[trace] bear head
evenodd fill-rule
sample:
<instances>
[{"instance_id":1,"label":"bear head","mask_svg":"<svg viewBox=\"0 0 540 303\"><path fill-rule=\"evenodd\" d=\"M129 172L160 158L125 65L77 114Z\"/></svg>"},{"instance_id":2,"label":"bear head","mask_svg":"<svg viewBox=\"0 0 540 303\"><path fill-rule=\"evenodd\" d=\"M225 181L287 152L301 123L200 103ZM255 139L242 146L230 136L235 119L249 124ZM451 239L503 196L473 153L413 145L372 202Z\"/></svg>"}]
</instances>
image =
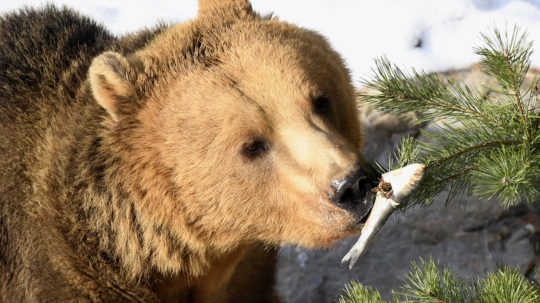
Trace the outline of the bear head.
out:
<instances>
[{"instance_id":1,"label":"bear head","mask_svg":"<svg viewBox=\"0 0 540 303\"><path fill-rule=\"evenodd\" d=\"M325 247L339 239L359 232L372 206L370 190L377 182L374 172L361 155L362 138L351 79L342 59L319 34L252 11L250 4L243 0L201 0L197 19L168 28L142 49L130 54L107 52L94 59L89 71L89 85L94 98L106 114L104 125L107 130L106 142L115 153L123 168L116 176L134 196L134 213L145 223L139 232L143 242L159 246L157 233L166 230L185 251L179 258L208 253L208 248L218 251L227 251L242 243L260 241L272 245L292 243L310 247ZM155 265L171 256L154 252Z\"/></svg>"}]
</instances>

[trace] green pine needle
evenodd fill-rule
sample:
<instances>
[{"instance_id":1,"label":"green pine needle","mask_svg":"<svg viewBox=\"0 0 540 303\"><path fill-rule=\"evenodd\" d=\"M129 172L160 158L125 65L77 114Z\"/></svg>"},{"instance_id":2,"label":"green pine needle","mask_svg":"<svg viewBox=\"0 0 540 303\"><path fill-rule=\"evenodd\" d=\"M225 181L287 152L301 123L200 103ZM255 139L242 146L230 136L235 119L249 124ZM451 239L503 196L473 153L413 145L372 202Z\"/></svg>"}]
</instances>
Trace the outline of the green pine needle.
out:
<instances>
[{"instance_id":1,"label":"green pine needle","mask_svg":"<svg viewBox=\"0 0 540 303\"><path fill-rule=\"evenodd\" d=\"M380 293L370 287L367 287L353 281L350 285L346 286L345 291L345 296L340 297L338 303L382 303L386 302L382 297Z\"/></svg>"},{"instance_id":2,"label":"green pine needle","mask_svg":"<svg viewBox=\"0 0 540 303\"><path fill-rule=\"evenodd\" d=\"M419 265L414 262L412 264L412 268L407 277L406 282L401 291L394 292L395 295L408 301L417 302L432 302L436 303L449 302L462 303L466 302L466 298L470 297L470 291L462 280L456 278L446 269L441 273L433 260L425 261L422 258Z\"/></svg>"},{"instance_id":3,"label":"green pine needle","mask_svg":"<svg viewBox=\"0 0 540 303\"><path fill-rule=\"evenodd\" d=\"M490 273L486 278L476 280L469 286L462 278L457 277L444 267L441 271L432 259L425 261L421 259L419 264L413 262L409 273L405 279L405 283L400 290L392 292L394 296L391 302L398 303L512 303L540 303L540 288L528 281L515 269L505 267L494 273ZM352 281L346 288L344 296L340 297L339 303L379 303L390 302L383 299L379 292L371 288Z\"/></svg>"},{"instance_id":4,"label":"green pine needle","mask_svg":"<svg viewBox=\"0 0 540 303\"><path fill-rule=\"evenodd\" d=\"M540 302L540 288L525 280L523 276L515 269L505 267L494 273L490 273L487 278L476 282L475 286L476 294L474 302L477 303L536 303Z\"/></svg>"}]
</instances>

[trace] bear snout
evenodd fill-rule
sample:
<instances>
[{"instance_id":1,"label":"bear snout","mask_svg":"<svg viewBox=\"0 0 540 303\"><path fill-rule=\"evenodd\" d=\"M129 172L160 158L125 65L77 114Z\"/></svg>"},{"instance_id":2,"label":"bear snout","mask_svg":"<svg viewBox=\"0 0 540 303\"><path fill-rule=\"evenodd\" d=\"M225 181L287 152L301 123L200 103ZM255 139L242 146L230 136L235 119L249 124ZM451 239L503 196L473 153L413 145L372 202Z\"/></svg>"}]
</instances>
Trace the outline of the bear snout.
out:
<instances>
[{"instance_id":1,"label":"bear snout","mask_svg":"<svg viewBox=\"0 0 540 303\"><path fill-rule=\"evenodd\" d=\"M337 206L351 212L359 219L359 223L364 223L374 203L375 195L371 190L373 188L377 186L378 180L374 171L371 167L366 168L357 164L355 168L345 178L335 179L331 181L331 189L334 191L329 195L331 201Z\"/></svg>"}]
</instances>

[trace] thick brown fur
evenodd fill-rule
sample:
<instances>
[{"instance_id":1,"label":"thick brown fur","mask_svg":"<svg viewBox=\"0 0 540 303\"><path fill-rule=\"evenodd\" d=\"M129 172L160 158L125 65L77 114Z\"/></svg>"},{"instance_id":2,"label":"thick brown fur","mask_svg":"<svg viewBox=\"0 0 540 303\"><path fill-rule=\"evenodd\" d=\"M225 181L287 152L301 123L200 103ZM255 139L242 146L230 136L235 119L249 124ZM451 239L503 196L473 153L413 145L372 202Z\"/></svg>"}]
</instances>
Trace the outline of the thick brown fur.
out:
<instances>
[{"instance_id":1,"label":"thick brown fur","mask_svg":"<svg viewBox=\"0 0 540 303\"><path fill-rule=\"evenodd\" d=\"M0 302L28 301L49 302L89 301L94 302L271 302L278 300L272 290L276 252L274 247L289 242L310 247L327 247L336 240L357 232L356 216L328 201L330 180L347 175L360 161L361 138L349 75L340 58L320 35L253 12L247 0L219 1L201 0L198 17L190 22L168 26L164 25L118 38L89 19L69 10L49 6L39 9L25 9L0 17ZM324 113L313 112L313 100L322 95L331 101ZM246 155L246 145L263 140L263 155Z\"/></svg>"}]
</instances>

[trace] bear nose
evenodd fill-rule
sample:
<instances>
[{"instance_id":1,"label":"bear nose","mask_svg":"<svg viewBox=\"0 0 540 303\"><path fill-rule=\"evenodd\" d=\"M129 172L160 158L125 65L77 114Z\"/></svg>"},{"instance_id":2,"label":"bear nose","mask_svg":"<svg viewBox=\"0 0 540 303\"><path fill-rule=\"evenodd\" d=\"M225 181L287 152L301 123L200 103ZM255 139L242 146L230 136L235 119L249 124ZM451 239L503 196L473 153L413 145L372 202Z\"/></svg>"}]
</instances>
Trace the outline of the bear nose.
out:
<instances>
[{"instance_id":1,"label":"bear nose","mask_svg":"<svg viewBox=\"0 0 540 303\"><path fill-rule=\"evenodd\" d=\"M377 186L379 180L371 167L365 168L357 165L353 172L347 175L345 178L332 180L331 182L331 186L334 190L331 200L339 207L352 211L362 216L368 213L373 205L375 196L372 192L371 189Z\"/></svg>"}]
</instances>

